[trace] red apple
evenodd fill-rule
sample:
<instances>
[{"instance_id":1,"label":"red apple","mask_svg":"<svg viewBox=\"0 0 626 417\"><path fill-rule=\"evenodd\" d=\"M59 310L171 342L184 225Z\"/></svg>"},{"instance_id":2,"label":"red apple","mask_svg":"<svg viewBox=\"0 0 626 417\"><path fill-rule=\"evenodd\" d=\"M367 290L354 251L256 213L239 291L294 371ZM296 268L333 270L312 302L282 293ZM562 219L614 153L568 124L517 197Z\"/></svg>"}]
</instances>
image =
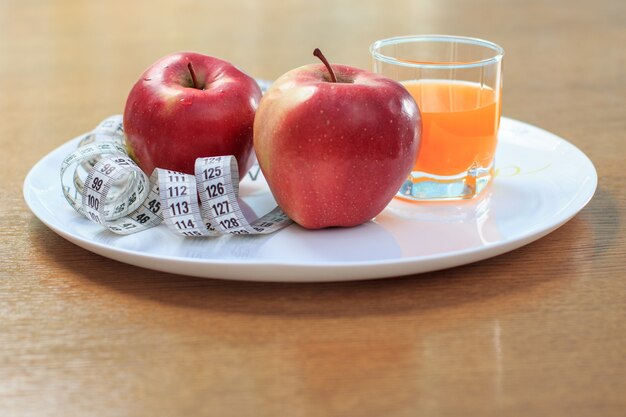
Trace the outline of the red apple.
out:
<instances>
[{"instance_id":1,"label":"red apple","mask_svg":"<svg viewBox=\"0 0 626 417\"><path fill-rule=\"evenodd\" d=\"M262 94L255 80L228 62L216 58L195 53L174 53L160 59L144 72L129 93L124 112L124 129L129 153L148 175L157 167L193 174L195 159L199 157L225 155L234 155L239 163L239 174L242 179L252 163L251 159L254 115Z\"/></svg>"},{"instance_id":2,"label":"red apple","mask_svg":"<svg viewBox=\"0 0 626 417\"><path fill-rule=\"evenodd\" d=\"M421 131L421 117L415 101L401 84L383 76L345 65L330 65L323 59L326 64L308 65L295 69L281 76L269 89L261 101L254 121L254 145L259 165L277 202L289 217L305 228L315 229L333 226L354 226L368 221L381 212L397 192L413 167Z\"/></svg>"}]
</instances>

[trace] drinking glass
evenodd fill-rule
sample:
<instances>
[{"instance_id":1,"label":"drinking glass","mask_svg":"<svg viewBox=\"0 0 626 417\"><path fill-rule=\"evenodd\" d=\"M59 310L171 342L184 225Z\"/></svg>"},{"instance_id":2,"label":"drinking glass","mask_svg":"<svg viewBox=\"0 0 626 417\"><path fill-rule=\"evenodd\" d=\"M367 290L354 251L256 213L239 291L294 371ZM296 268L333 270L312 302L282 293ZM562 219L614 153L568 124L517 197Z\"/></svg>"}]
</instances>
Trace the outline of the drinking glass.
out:
<instances>
[{"instance_id":1,"label":"drinking glass","mask_svg":"<svg viewBox=\"0 0 626 417\"><path fill-rule=\"evenodd\" d=\"M455 200L475 198L492 182L494 174L494 162L501 111L503 49L494 43L474 38L438 35L422 35L390 38L377 41L370 46L374 71L402 83L414 98L421 112L422 133L420 145L412 171L396 196L412 201L431 200Z\"/></svg>"}]
</instances>

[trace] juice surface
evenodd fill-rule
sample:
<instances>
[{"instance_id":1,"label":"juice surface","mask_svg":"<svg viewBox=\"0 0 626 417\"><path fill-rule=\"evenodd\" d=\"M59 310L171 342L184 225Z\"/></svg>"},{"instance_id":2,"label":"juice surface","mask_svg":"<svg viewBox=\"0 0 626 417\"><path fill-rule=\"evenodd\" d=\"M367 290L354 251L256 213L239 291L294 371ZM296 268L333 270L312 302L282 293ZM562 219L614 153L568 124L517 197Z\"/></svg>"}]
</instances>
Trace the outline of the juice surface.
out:
<instances>
[{"instance_id":1,"label":"juice surface","mask_svg":"<svg viewBox=\"0 0 626 417\"><path fill-rule=\"evenodd\" d=\"M475 83L440 80L403 81L404 85L417 102L422 116L422 141L413 170L444 176L457 175L465 172L473 166L488 167L492 162L496 148L500 114L500 102L491 88Z\"/></svg>"}]
</instances>

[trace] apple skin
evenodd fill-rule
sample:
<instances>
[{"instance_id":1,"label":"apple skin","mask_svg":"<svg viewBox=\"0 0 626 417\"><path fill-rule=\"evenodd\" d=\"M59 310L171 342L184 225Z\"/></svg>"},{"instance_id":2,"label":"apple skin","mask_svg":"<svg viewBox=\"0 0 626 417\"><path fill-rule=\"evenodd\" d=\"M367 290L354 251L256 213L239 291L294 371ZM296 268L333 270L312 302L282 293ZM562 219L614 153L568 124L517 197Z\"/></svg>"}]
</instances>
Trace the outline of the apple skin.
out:
<instances>
[{"instance_id":1,"label":"apple skin","mask_svg":"<svg viewBox=\"0 0 626 417\"><path fill-rule=\"evenodd\" d=\"M135 84L128 96L123 117L126 142L129 153L143 171L150 175L156 167L193 174L195 159L208 156L235 155L239 165L239 178L242 179L252 164L253 132L253 121L262 93L255 80L224 60L192 52L180 52L163 57L147 69ZM188 63L192 64L199 88L194 88Z\"/></svg>"},{"instance_id":2,"label":"apple skin","mask_svg":"<svg viewBox=\"0 0 626 417\"><path fill-rule=\"evenodd\" d=\"M349 66L332 64L338 83L332 83L325 65L313 64L291 70L276 80L261 100L254 122L254 147L260 167L278 204L295 222L308 229L316 229L334 226L354 226L370 220L382 211L395 195L412 169L421 136L421 116L415 101L402 85L386 77Z\"/></svg>"}]
</instances>

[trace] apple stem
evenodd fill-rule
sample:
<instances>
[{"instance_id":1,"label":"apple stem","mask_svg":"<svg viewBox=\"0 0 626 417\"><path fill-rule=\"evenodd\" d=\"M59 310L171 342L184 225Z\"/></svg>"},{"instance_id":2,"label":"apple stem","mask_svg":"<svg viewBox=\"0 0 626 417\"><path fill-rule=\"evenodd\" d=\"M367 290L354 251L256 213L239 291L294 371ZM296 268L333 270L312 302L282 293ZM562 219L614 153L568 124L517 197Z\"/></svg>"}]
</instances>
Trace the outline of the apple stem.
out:
<instances>
[{"instance_id":1,"label":"apple stem","mask_svg":"<svg viewBox=\"0 0 626 417\"><path fill-rule=\"evenodd\" d=\"M191 62L189 62L187 66L190 73L193 85L193 88L197 89L201 89L200 88L198 85L194 69Z\"/></svg>"},{"instance_id":2,"label":"apple stem","mask_svg":"<svg viewBox=\"0 0 626 417\"><path fill-rule=\"evenodd\" d=\"M323 54L319 48L315 48L314 52L313 50L313 55L320 59L329 71L331 79L332 82L336 83L337 81L335 74L330 64Z\"/></svg>"}]
</instances>

